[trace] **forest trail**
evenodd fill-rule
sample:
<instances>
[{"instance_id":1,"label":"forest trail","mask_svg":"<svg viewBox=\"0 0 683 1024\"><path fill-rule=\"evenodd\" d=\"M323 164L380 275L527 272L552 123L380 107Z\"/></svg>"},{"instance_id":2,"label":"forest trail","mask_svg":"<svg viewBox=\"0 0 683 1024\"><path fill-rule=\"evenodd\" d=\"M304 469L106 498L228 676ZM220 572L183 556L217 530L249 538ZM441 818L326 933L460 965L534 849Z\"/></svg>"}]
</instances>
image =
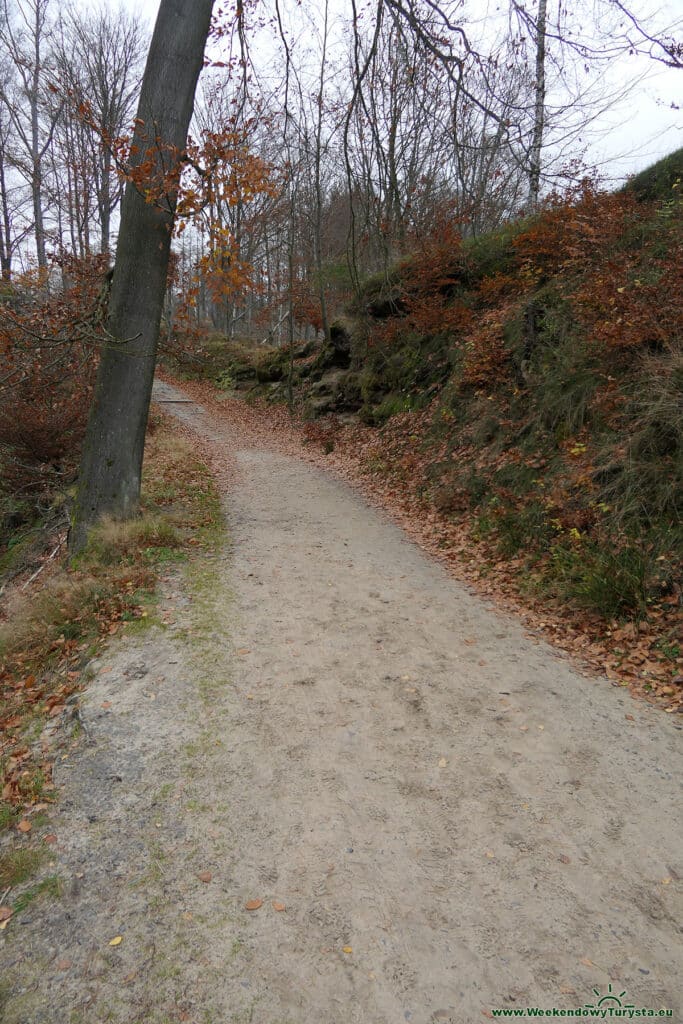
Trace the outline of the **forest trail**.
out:
<instances>
[{"instance_id":1,"label":"forest trail","mask_svg":"<svg viewBox=\"0 0 683 1024\"><path fill-rule=\"evenodd\" d=\"M54 816L55 872L66 880L62 899L28 908L6 932L2 954L11 988L5 1007L6 1024L247 1024L478 1024L497 1007L579 1007L611 992L624 1004L683 1012L681 723L598 680L585 679L547 645L527 637L514 619L472 595L348 487L316 468L208 415L167 384L156 385L156 399L233 465L225 496L229 543L184 578L168 579L162 604L172 625L114 643L97 664L81 710L87 734L55 771L63 796Z\"/></svg>"}]
</instances>

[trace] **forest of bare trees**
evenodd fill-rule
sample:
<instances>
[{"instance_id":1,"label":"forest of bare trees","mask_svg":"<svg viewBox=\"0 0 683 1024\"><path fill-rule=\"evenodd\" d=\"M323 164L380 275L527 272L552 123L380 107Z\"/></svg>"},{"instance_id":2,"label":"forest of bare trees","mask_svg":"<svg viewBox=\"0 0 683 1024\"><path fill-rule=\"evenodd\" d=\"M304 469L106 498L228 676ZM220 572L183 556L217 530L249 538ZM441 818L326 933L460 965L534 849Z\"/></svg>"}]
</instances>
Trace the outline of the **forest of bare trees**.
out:
<instances>
[{"instance_id":1,"label":"forest of bare trees","mask_svg":"<svg viewBox=\"0 0 683 1024\"><path fill-rule=\"evenodd\" d=\"M174 243L173 273L166 306L166 329L203 325L225 334L284 341L290 332L327 331L331 313L365 274L382 271L446 224L456 224L462 234L480 234L536 206L543 195L585 174L586 133L592 122L634 84L608 82L607 69L618 53L644 51L667 65L681 64L674 39L648 31L614 0L597 5L588 35L583 17L552 3L524 4L516 0L487 21L461 4L399 3L300 6L293 10L247 3L234 23L216 26L197 100L192 133L199 146L211 136L213 186ZM52 0L2 0L0 35L0 262L5 281L37 269L50 280L49 267L66 252L80 259L111 251L117 232L123 145L133 118L148 41L148 27L122 8L63 6Z\"/></svg>"}]
</instances>

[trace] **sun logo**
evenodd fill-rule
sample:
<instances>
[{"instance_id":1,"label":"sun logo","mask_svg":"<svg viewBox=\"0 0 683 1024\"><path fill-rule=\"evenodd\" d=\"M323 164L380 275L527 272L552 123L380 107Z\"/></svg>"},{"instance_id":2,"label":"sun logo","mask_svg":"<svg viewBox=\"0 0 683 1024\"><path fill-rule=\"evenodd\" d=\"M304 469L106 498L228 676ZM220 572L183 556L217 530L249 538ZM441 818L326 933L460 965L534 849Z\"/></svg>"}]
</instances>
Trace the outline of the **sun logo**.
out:
<instances>
[{"instance_id":1,"label":"sun logo","mask_svg":"<svg viewBox=\"0 0 683 1024\"><path fill-rule=\"evenodd\" d=\"M630 1009L634 1008L634 1004L622 1003L622 999L626 994L626 989L617 994L613 990L611 982L608 986L607 992L603 995L598 988L594 988L593 991L598 1000L596 1004L590 1003L584 1004L585 1008L594 1010L606 1007Z\"/></svg>"}]
</instances>

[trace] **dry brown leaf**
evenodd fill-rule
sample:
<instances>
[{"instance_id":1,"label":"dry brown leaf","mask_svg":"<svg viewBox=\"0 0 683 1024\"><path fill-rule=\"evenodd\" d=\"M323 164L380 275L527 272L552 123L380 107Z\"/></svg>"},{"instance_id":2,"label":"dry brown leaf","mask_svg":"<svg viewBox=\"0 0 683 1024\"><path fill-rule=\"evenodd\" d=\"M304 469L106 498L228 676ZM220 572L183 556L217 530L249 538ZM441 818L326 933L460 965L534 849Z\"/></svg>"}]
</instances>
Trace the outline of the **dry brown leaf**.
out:
<instances>
[{"instance_id":1,"label":"dry brown leaf","mask_svg":"<svg viewBox=\"0 0 683 1024\"><path fill-rule=\"evenodd\" d=\"M580 963L588 967L595 967L595 965L591 960L586 957L580 959Z\"/></svg>"},{"instance_id":2,"label":"dry brown leaf","mask_svg":"<svg viewBox=\"0 0 683 1024\"><path fill-rule=\"evenodd\" d=\"M209 871L200 871L197 876L200 881L204 883L209 883L212 879L212 873Z\"/></svg>"},{"instance_id":3,"label":"dry brown leaf","mask_svg":"<svg viewBox=\"0 0 683 1024\"><path fill-rule=\"evenodd\" d=\"M564 864L568 864L572 862L571 861L570 858L566 855L565 854L561 854L558 858L559 861Z\"/></svg>"},{"instance_id":4,"label":"dry brown leaf","mask_svg":"<svg viewBox=\"0 0 683 1024\"><path fill-rule=\"evenodd\" d=\"M14 912L13 909L7 906L0 906L0 921L6 921L10 919Z\"/></svg>"},{"instance_id":5,"label":"dry brown leaf","mask_svg":"<svg viewBox=\"0 0 683 1024\"><path fill-rule=\"evenodd\" d=\"M120 945L124 938L120 935L113 937L109 942L109 945L113 947Z\"/></svg>"},{"instance_id":6,"label":"dry brown leaf","mask_svg":"<svg viewBox=\"0 0 683 1024\"><path fill-rule=\"evenodd\" d=\"M273 909L278 912L282 912L286 910L286 906L284 903L277 901L273 901L272 904Z\"/></svg>"},{"instance_id":7,"label":"dry brown leaf","mask_svg":"<svg viewBox=\"0 0 683 1024\"><path fill-rule=\"evenodd\" d=\"M104 709L110 709L112 705L111 701L108 701L108 700L101 703L101 707Z\"/></svg>"},{"instance_id":8,"label":"dry brown leaf","mask_svg":"<svg viewBox=\"0 0 683 1024\"><path fill-rule=\"evenodd\" d=\"M31 822L26 819L22 819L16 826L18 831L22 833L26 834L31 831L32 827Z\"/></svg>"},{"instance_id":9,"label":"dry brown leaf","mask_svg":"<svg viewBox=\"0 0 683 1024\"><path fill-rule=\"evenodd\" d=\"M263 901L257 898L249 900L245 904L245 909L249 911L254 911L259 909L262 905Z\"/></svg>"},{"instance_id":10,"label":"dry brown leaf","mask_svg":"<svg viewBox=\"0 0 683 1024\"><path fill-rule=\"evenodd\" d=\"M43 839L44 843L53 844L57 843L58 839L56 834L51 833L44 836Z\"/></svg>"},{"instance_id":11,"label":"dry brown leaf","mask_svg":"<svg viewBox=\"0 0 683 1024\"><path fill-rule=\"evenodd\" d=\"M71 968L74 963L70 960L60 960L54 965L58 971L65 971Z\"/></svg>"}]
</instances>

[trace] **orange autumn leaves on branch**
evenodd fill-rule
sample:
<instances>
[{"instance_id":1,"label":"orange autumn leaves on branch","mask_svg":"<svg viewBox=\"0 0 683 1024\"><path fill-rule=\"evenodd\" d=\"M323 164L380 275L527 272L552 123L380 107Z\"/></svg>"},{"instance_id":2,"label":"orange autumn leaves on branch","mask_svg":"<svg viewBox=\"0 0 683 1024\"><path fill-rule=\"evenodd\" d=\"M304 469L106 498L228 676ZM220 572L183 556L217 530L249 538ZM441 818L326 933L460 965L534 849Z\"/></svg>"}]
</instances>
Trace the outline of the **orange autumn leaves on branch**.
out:
<instances>
[{"instance_id":1,"label":"orange autumn leaves on branch","mask_svg":"<svg viewBox=\"0 0 683 1024\"><path fill-rule=\"evenodd\" d=\"M191 226L199 227L206 239L206 250L198 262L197 274L202 276L214 299L235 295L251 284L251 266L240 258L234 235L228 222L231 208L245 206L262 196L276 196L279 190L272 167L249 149L248 139L253 123L229 123L219 131L203 130L199 140L189 137L184 149L180 152L162 141L154 128L149 129L139 118L135 120L132 133L115 138L108 137L95 122L87 103L82 103L79 108L82 117L99 136L103 145L111 152L120 179L134 186L147 201L174 211L174 232L178 237Z\"/></svg>"}]
</instances>

